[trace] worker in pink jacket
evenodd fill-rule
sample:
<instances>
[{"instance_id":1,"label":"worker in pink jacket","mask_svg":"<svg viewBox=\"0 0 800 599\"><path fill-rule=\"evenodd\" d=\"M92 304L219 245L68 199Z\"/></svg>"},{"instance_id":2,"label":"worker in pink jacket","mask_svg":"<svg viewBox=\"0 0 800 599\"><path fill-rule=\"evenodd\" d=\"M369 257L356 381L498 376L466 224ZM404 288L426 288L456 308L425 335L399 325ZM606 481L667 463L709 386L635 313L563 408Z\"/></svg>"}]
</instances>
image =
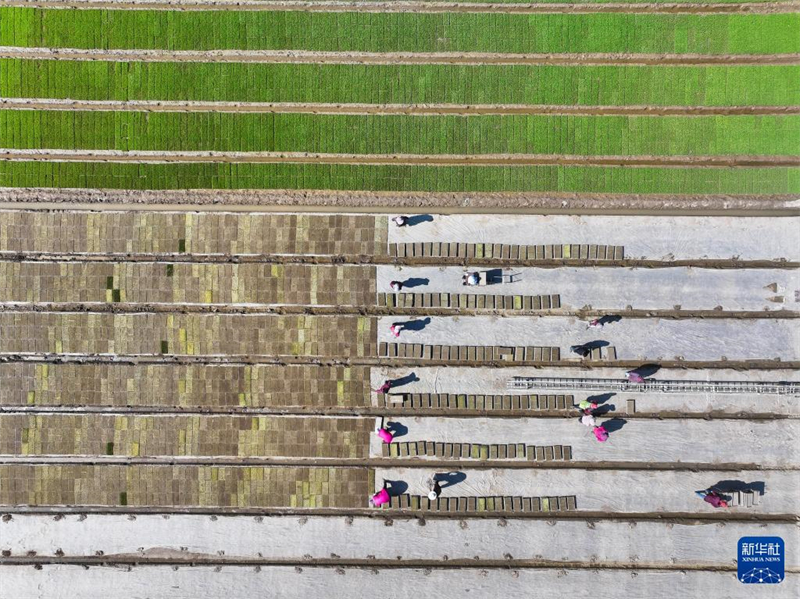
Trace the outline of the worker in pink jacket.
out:
<instances>
[{"instance_id":1,"label":"worker in pink jacket","mask_svg":"<svg viewBox=\"0 0 800 599\"><path fill-rule=\"evenodd\" d=\"M694 492L705 501L711 505L715 508L728 508L728 503L719 492L709 489Z\"/></svg>"},{"instance_id":2,"label":"worker in pink jacket","mask_svg":"<svg viewBox=\"0 0 800 599\"><path fill-rule=\"evenodd\" d=\"M638 373L632 370L625 373L625 377L628 382L635 383L644 383L644 378Z\"/></svg>"},{"instance_id":3,"label":"worker in pink jacket","mask_svg":"<svg viewBox=\"0 0 800 599\"><path fill-rule=\"evenodd\" d=\"M375 507L379 507L389 502L390 500L390 496L388 491L385 487L372 496L369 500L370 506Z\"/></svg>"},{"instance_id":4,"label":"worker in pink jacket","mask_svg":"<svg viewBox=\"0 0 800 599\"><path fill-rule=\"evenodd\" d=\"M387 444L391 444L394 438L391 432L386 429L382 427L378 427L375 431L377 435L383 442Z\"/></svg>"},{"instance_id":5,"label":"worker in pink jacket","mask_svg":"<svg viewBox=\"0 0 800 599\"><path fill-rule=\"evenodd\" d=\"M596 438L599 442L603 442L607 441L609 435L606 429L602 426L596 426L593 428L593 432Z\"/></svg>"}]
</instances>

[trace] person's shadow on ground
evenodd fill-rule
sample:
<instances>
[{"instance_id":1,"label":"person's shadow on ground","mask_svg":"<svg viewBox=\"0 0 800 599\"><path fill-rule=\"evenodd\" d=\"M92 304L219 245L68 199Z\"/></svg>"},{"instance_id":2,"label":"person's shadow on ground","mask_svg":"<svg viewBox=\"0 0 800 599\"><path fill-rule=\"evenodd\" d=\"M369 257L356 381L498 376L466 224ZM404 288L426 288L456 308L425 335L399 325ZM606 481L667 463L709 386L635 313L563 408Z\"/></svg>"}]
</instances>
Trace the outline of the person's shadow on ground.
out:
<instances>
[{"instance_id":1,"label":"person's shadow on ground","mask_svg":"<svg viewBox=\"0 0 800 599\"><path fill-rule=\"evenodd\" d=\"M646 377L652 376L661 369L660 365L656 364L646 364L632 370L631 372L638 374L643 378L648 378Z\"/></svg>"},{"instance_id":2,"label":"person's shadow on ground","mask_svg":"<svg viewBox=\"0 0 800 599\"><path fill-rule=\"evenodd\" d=\"M395 379L391 380L391 387L392 389L415 382L420 380L416 374L412 372L412 373L405 375L402 377Z\"/></svg>"},{"instance_id":3,"label":"person's shadow on ground","mask_svg":"<svg viewBox=\"0 0 800 599\"><path fill-rule=\"evenodd\" d=\"M443 489L457 484L464 481L467 476L464 472L452 471L454 472L442 473L436 473L433 477L434 481L438 483L439 487Z\"/></svg>"},{"instance_id":4,"label":"person's shadow on ground","mask_svg":"<svg viewBox=\"0 0 800 599\"><path fill-rule=\"evenodd\" d=\"M427 278L409 278L402 282L403 288L409 288L409 289L421 286L428 285L431 281Z\"/></svg>"},{"instance_id":5,"label":"person's shadow on ground","mask_svg":"<svg viewBox=\"0 0 800 599\"><path fill-rule=\"evenodd\" d=\"M598 324L603 325L618 322L622 320L622 317L618 315L604 315L598 319Z\"/></svg>"},{"instance_id":6,"label":"person's shadow on ground","mask_svg":"<svg viewBox=\"0 0 800 599\"><path fill-rule=\"evenodd\" d=\"M423 319L418 319L407 321L400 323L396 323L402 325L402 330L413 331L420 331L424 329L431 321L431 317L427 317Z\"/></svg>"},{"instance_id":7,"label":"person's shadow on ground","mask_svg":"<svg viewBox=\"0 0 800 599\"><path fill-rule=\"evenodd\" d=\"M396 496L404 494L408 489L408 485L405 481L397 480L384 480L384 487L388 492L390 496Z\"/></svg>"},{"instance_id":8,"label":"person's shadow on ground","mask_svg":"<svg viewBox=\"0 0 800 599\"><path fill-rule=\"evenodd\" d=\"M423 214L419 215L410 215L407 219L406 226L413 226L427 222L433 222L434 219L432 215L428 214Z\"/></svg>"},{"instance_id":9,"label":"person's shadow on ground","mask_svg":"<svg viewBox=\"0 0 800 599\"><path fill-rule=\"evenodd\" d=\"M598 349L604 347L611 345L608 341L600 340L595 340L583 344L583 348L584 347L590 350Z\"/></svg>"},{"instance_id":10,"label":"person's shadow on ground","mask_svg":"<svg viewBox=\"0 0 800 599\"><path fill-rule=\"evenodd\" d=\"M384 427L387 430L392 434L394 438L402 437L408 434L408 427L398 422L387 422Z\"/></svg>"},{"instance_id":11,"label":"person's shadow on ground","mask_svg":"<svg viewBox=\"0 0 800 599\"><path fill-rule=\"evenodd\" d=\"M598 406L595 410L591 413L596 416L602 416L611 412L615 412L616 408L615 404L603 404Z\"/></svg>"},{"instance_id":12,"label":"person's shadow on ground","mask_svg":"<svg viewBox=\"0 0 800 599\"><path fill-rule=\"evenodd\" d=\"M756 481L749 483L738 480L722 480L710 487L711 489L716 490L721 493L730 493L738 491L746 492L747 491L752 491L757 493L761 496L763 496L765 492L765 481Z\"/></svg>"},{"instance_id":13,"label":"person's shadow on ground","mask_svg":"<svg viewBox=\"0 0 800 599\"><path fill-rule=\"evenodd\" d=\"M602 423L603 426L609 434L616 432L622 429L627 422L628 421L618 417L616 417Z\"/></svg>"}]
</instances>

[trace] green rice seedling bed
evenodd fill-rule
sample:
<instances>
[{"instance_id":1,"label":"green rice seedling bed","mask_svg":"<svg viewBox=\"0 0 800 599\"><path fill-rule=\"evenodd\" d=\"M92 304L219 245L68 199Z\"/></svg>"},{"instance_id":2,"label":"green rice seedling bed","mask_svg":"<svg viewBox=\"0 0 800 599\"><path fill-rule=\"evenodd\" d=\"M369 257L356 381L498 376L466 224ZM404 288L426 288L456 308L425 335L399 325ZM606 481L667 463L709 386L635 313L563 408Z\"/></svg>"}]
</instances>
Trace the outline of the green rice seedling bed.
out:
<instances>
[{"instance_id":1,"label":"green rice seedling bed","mask_svg":"<svg viewBox=\"0 0 800 599\"><path fill-rule=\"evenodd\" d=\"M800 116L707 116L699 117L506 115L462 116L346 115L222 113L166 113L79 111L0 110L0 138L6 148L96 149L101 150L342 153L349 154L512 154L635 155L800 155Z\"/></svg>"},{"instance_id":2,"label":"green rice seedling bed","mask_svg":"<svg viewBox=\"0 0 800 599\"><path fill-rule=\"evenodd\" d=\"M19 187L104 188L127 189L306 189L391 191L560 192L662 194L800 194L800 169L778 168L683 168L540 166L532 167L392 166L296 164L139 164L19 161L15 162L0 162L0 186Z\"/></svg>"},{"instance_id":3,"label":"green rice seedling bed","mask_svg":"<svg viewBox=\"0 0 800 599\"><path fill-rule=\"evenodd\" d=\"M173 63L0 59L0 97L63 98L94 100L156 100L357 103L426 103L562 105L747 106L770 105L783 106L800 104L800 66L465 66L443 65L349 65L220 63Z\"/></svg>"},{"instance_id":4,"label":"green rice seedling bed","mask_svg":"<svg viewBox=\"0 0 800 599\"><path fill-rule=\"evenodd\" d=\"M203 50L224 49L395 52L592 53L776 54L800 52L800 13L776 14L644 14L618 13L563 14L407 13L268 11L73 10L27 8L0 8L0 46L69 48Z\"/></svg>"}]
</instances>

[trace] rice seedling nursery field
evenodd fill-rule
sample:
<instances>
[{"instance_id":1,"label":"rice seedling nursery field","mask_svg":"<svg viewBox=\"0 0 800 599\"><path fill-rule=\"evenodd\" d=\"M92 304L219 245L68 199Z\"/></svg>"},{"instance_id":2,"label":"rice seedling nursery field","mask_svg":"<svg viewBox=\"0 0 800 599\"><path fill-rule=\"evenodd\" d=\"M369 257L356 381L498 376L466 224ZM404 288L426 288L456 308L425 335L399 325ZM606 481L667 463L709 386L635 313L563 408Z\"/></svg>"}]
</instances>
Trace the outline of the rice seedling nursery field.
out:
<instances>
[{"instance_id":1,"label":"rice seedling nursery field","mask_svg":"<svg viewBox=\"0 0 800 599\"><path fill-rule=\"evenodd\" d=\"M10 148L63 148L131 151L302 152L360 154L484 154L655 155L788 155L800 147L800 115L776 116L710 116L688 117L525 115L435 116L214 113L148 113L144 112L15 110L0 112L0 133Z\"/></svg>"},{"instance_id":2,"label":"rice seedling nursery field","mask_svg":"<svg viewBox=\"0 0 800 599\"><path fill-rule=\"evenodd\" d=\"M800 66L662 66L443 65L366 65L157 62L28 60L12 59L1 62L3 97L64 98L87 100L162 100L252 102L280 102L450 104L504 104L605 106L793 106L800 102Z\"/></svg>"},{"instance_id":3,"label":"rice seedling nursery field","mask_svg":"<svg viewBox=\"0 0 800 599\"><path fill-rule=\"evenodd\" d=\"M0 599L261 598L353 597L469 599L572 599L610 590L616 599L695 597L753 599L751 583L770 583L768 597L800 597L797 523L800 362L800 0L0 0ZM754 567L744 550L773 564L787 556L785 574Z\"/></svg>"},{"instance_id":4,"label":"rice seedling nursery field","mask_svg":"<svg viewBox=\"0 0 800 599\"><path fill-rule=\"evenodd\" d=\"M0 8L0 98L0 146L6 151L0 164L0 185L135 188L185 188L351 189L426 191L582 191L624 193L712 193L783 194L800 192L800 59L800 13L783 11L724 13L560 12L557 1L551 13L439 12L293 11L267 6L262 10L59 10L44 8ZM300 164L272 163L266 153L350 155L345 162L330 156ZM484 155L527 156L529 164L480 164ZM646 164L592 164L592 157L646 158ZM586 157L586 164L536 164L541 157ZM426 156L464 157L463 164L426 164ZM694 159L727 157L737 164L693 165ZM215 152L216 158L200 164L188 152ZM374 164L373 155L396 156L396 164ZM181 112L167 111L159 103L182 102ZM440 104L456 114L435 114ZM111 151L116 163L99 161Z\"/></svg>"},{"instance_id":5,"label":"rice seedling nursery field","mask_svg":"<svg viewBox=\"0 0 800 599\"><path fill-rule=\"evenodd\" d=\"M389 13L358 12L212 11L83 10L63 11L11 8L3 20L0 45L63 48L207 50L283 50L385 52L596 53L780 54L800 52L800 14L714 14L708 15L608 13L571 14Z\"/></svg>"}]
</instances>

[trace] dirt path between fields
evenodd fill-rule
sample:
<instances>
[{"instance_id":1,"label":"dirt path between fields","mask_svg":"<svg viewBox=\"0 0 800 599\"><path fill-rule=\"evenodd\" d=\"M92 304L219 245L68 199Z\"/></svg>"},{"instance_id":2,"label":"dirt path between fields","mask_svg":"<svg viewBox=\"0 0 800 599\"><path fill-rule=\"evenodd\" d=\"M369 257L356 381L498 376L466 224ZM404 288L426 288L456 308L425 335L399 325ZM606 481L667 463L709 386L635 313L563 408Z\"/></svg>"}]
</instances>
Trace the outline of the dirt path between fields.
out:
<instances>
[{"instance_id":1,"label":"dirt path between fields","mask_svg":"<svg viewBox=\"0 0 800 599\"><path fill-rule=\"evenodd\" d=\"M439 214L491 213L496 214L612 214L665 216L690 214L700 216L800 216L800 202L796 195L716 194L621 194L554 192L415 192L242 189L238 190L208 189L132 190L62 188L6 188L0 188L0 209L18 209L146 210L168 211L185 210L244 212L266 212L291 210L301 212L323 212L333 210L345 213L368 211L395 214L399 211L418 212L434 211Z\"/></svg>"},{"instance_id":2,"label":"dirt path between fields","mask_svg":"<svg viewBox=\"0 0 800 599\"><path fill-rule=\"evenodd\" d=\"M346 358L310 355L300 356L281 354L228 354L224 355L146 354L91 354L27 352L0 352L0 364L21 362L36 364L121 364L132 365L155 364L203 365L220 364L243 366L261 364L287 365L296 364L306 364L343 367L362 366L396 368L412 368L456 366L483 368L550 368L565 369L574 368L575 363L567 360L551 361L476 361L440 360L416 358L370 357L356 357ZM769 358L749 358L742 360L694 361L682 360L658 360L659 365L663 368L691 370L720 369L785 371L792 372L800 368L800 361L789 360L779 361ZM642 364L642 359L627 360L583 362L583 366L592 368L613 367L621 370L639 368Z\"/></svg>"},{"instance_id":3,"label":"dirt path between fields","mask_svg":"<svg viewBox=\"0 0 800 599\"><path fill-rule=\"evenodd\" d=\"M800 156L744 156L740 155L722 156L609 156L494 154L470 155L366 154L350 154L282 152L143 151L40 149L2 149L0 153L0 160L24 161L93 162L122 163L269 163L320 164L396 165L439 166L592 166L728 168L735 167L789 167L800 166Z\"/></svg>"},{"instance_id":4,"label":"dirt path between fields","mask_svg":"<svg viewBox=\"0 0 800 599\"><path fill-rule=\"evenodd\" d=\"M164 112L281 113L293 113L331 115L410 115L423 116L524 115L617 116L686 116L785 115L800 114L800 106L584 106L562 105L482 104L471 105L451 104L428 104L290 103L139 100L120 101L110 100L80 100L37 98L0 98L0 109L17 110L107 111L150 112Z\"/></svg>"},{"instance_id":5,"label":"dirt path between fields","mask_svg":"<svg viewBox=\"0 0 800 599\"><path fill-rule=\"evenodd\" d=\"M118 303L84 302L2 302L0 306L0 313L25 313L52 312L114 314L158 314L178 312L182 314L257 314L337 316L344 315L377 316L407 315L412 316L466 316L497 315L506 317L521 316L572 316L583 319L619 314L620 310L586 310L582 309L524 310L419 307L413 308L394 308L375 306L343 305L339 306L262 304L258 305L238 304L219 304L130 302ZM757 319L800 319L800 312L790 310L768 311L741 310L731 311L655 309L625 310L623 315L628 319L669 318L674 319L738 319L742 320ZM793 265L777 264L774 268L791 268Z\"/></svg>"},{"instance_id":6,"label":"dirt path between fields","mask_svg":"<svg viewBox=\"0 0 800 599\"><path fill-rule=\"evenodd\" d=\"M553 3L469 3L402 0L390 2L370 1L340 1L206 0L6 0L3 5L23 7L149 10L216 10L263 11L413 13L497 13L520 14L630 13L635 14L729 14L733 13L760 14L795 12L799 9L797 2L707 3L585 3L581 4Z\"/></svg>"},{"instance_id":7,"label":"dirt path between fields","mask_svg":"<svg viewBox=\"0 0 800 599\"><path fill-rule=\"evenodd\" d=\"M258 63L267 64L316 64L403 65L437 64L448 65L572 65L576 66L631 65L654 66L677 65L705 66L722 65L800 65L800 54L735 55L600 53L525 54L462 52L457 53L369 52L323 52L299 50L226 50L190 51L113 49L29 48L0 46L0 58L52 60L131 62Z\"/></svg>"}]
</instances>

